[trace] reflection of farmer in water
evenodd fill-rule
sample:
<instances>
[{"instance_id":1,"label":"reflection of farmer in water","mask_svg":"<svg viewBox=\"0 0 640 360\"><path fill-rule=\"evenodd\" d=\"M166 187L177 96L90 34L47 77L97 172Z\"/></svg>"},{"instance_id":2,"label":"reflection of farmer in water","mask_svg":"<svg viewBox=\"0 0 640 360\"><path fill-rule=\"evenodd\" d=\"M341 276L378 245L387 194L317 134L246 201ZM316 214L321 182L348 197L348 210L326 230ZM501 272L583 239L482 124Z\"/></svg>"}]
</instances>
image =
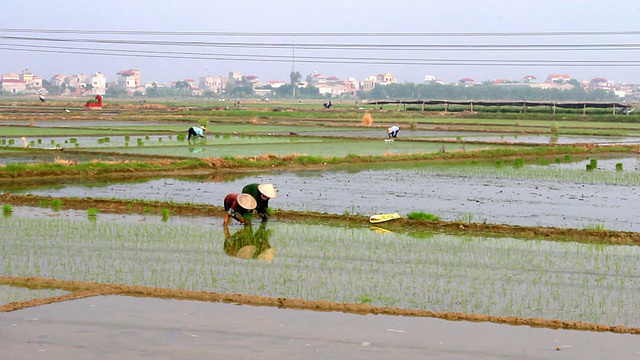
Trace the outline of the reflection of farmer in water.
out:
<instances>
[{"instance_id":1,"label":"reflection of farmer in water","mask_svg":"<svg viewBox=\"0 0 640 360\"><path fill-rule=\"evenodd\" d=\"M269 238L272 232L266 229L266 223L263 222L254 233L250 224L245 226L232 235L230 234L228 226L224 226L225 235L224 250L227 255L245 259L258 259L271 261L276 250L269 244Z\"/></svg>"},{"instance_id":2,"label":"reflection of farmer in water","mask_svg":"<svg viewBox=\"0 0 640 360\"><path fill-rule=\"evenodd\" d=\"M231 217L243 224L247 223L245 222L244 216L252 211L256 206L256 201L252 196L248 194L244 194L230 193L224 199L224 209L226 213L223 225L227 226Z\"/></svg>"},{"instance_id":3,"label":"reflection of farmer in water","mask_svg":"<svg viewBox=\"0 0 640 360\"><path fill-rule=\"evenodd\" d=\"M193 126L195 127L190 127L188 130L188 141L190 142L192 137L194 137L194 142L196 138L205 138L204 133L208 130L203 126Z\"/></svg>"},{"instance_id":4,"label":"reflection of farmer in water","mask_svg":"<svg viewBox=\"0 0 640 360\"><path fill-rule=\"evenodd\" d=\"M261 217L262 221L267 221L269 216L268 211L268 204L269 200L277 197L277 193L276 190L272 184L261 184L253 183L247 185L242 189L242 193L248 194L252 196L256 201L256 205L255 210L260 217Z\"/></svg>"}]
</instances>

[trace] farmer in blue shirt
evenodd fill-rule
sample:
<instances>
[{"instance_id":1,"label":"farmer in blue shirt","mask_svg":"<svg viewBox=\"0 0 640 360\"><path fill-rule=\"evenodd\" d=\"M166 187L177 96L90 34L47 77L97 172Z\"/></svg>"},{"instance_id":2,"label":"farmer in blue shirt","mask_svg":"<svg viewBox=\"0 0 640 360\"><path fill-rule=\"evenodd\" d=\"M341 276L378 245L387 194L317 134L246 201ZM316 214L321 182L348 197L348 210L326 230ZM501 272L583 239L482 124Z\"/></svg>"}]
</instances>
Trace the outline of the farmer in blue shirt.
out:
<instances>
[{"instance_id":1,"label":"farmer in blue shirt","mask_svg":"<svg viewBox=\"0 0 640 360\"><path fill-rule=\"evenodd\" d=\"M193 126L195 127L190 127L188 131L188 141L190 141L192 137L197 137L204 138L204 132L208 131L206 130L205 126Z\"/></svg>"},{"instance_id":2,"label":"farmer in blue shirt","mask_svg":"<svg viewBox=\"0 0 640 360\"><path fill-rule=\"evenodd\" d=\"M397 138L397 135L399 131L399 127L394 125L395 126L390 127L387 129L387 133L389 138L394 137L392 138Z\"/></svg>"}]
</instances>

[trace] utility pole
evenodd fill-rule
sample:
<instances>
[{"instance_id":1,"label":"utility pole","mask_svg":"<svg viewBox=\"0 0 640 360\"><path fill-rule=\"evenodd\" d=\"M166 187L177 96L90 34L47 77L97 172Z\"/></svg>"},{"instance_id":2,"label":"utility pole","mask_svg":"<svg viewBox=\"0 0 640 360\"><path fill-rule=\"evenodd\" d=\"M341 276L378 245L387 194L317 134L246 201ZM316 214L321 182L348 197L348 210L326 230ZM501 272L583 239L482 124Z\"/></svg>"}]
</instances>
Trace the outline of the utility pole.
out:
<instances>
[{"instance_id":1,"label":"utility pole","mask_svg":"<svg viewBox=\"0 0 640 360\"><path fill-rule=\"evenodd\" d=\"M295 70L295 34L292 34L292 74L294 74ZM295 95L297 84L293 82L294 76L291 76L292 84L292 97L295 97Z\"/></svg>"}]
</instances>

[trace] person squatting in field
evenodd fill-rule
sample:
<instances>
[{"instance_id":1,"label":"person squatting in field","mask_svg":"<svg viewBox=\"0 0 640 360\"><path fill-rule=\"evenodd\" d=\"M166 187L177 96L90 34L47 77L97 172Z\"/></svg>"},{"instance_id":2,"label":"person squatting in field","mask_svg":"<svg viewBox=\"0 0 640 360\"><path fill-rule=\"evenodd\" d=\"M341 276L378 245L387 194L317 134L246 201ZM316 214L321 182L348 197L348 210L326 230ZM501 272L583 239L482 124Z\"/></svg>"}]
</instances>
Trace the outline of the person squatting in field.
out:
<instances>
[{"instance_id":1,"label":"person squatting in field","mask_svg":"<svg viewBox=\"0 0 640 360\"><path fill-rule=\"evenodd\" d=\"M397 138L397 134L398 134L400 128L399 127L394 125L395 126L390 127L387 129L387 133L389 138Z\"/></svg>"},{"instance_id":2,"label":"person squatting in field","mask_svg":"<svg viewBox=\"0 0 640 360\"><path fill-rule=\"evenodd\" d=\"M256 204L255 210L262 220L263 221L267 221L269 216L268 211L268 204L269 200L277 197L277 193L276 190L272 184L261 184L254 183L243 186L242 193L251 195L255 199L257 206Z\"/></svg>"},{"instance_id":3,"label":"person squatting in field","mask_svg":"<svg viewBox=\"0 0 640 360\"><path fill-rule=\"evenodd\" d=\"M224 209L226 213L223 225L227 226L231 217L243 224L247 224L244 218L244 215L249 213L256 208L256 201L252 196L248 194L244 194L230 193L224 199Z\"/></svg>"},{"instance_id":4,"label":"person squatting in field","mask_svg":"<svg viewBox=\"0 0 640 360\"><path fill-rule=\"evenodd\" d=\"M204 132L208 131L206 130L205 126L193 126L195 127L190 127L188 130L188 141L190 141L192 137L197 138L197 137L204 138Z\"/></svg>"}]
</instances>

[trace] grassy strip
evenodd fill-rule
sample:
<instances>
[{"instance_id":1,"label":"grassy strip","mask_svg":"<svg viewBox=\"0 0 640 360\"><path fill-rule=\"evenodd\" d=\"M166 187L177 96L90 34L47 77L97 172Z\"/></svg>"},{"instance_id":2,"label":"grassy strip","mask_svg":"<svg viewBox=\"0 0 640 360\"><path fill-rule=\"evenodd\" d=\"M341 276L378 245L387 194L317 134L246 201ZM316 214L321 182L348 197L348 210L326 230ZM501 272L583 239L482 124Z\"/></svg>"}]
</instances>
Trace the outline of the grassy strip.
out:
<instances>
[{"instance_id":1,"label":"grassy strip","mask_svg":"<svg viewBox=\"0 0 640 360\"><path fill-rule=\"evenodd\" d=\"M261 156L241 157L203 158L205 159L168 157L146 161L95 161L83 163L38 163L34 164L16 163L11 163L0 166L0 179L12 179L26 177L55 176L65 175L88 176L100 176L101 174L130 173L175 172L192 169L215 170L228 169L267 169L288 167L321 166L345 164L379 163L386 162L462 160L471 159L506 159L518 157L523 158L554 156L569 154L609 154L640 153L640 147L627 145L611 146L597 146L542 146L516 149L504 148L473 151L462 151L446 153L427 153L388 155L348 155L344 157L329 157L302 155L291 155L279 156L271 154L266 154ZM109 154L102 152L101 157Z\"/></svg>"}]
</instances>

